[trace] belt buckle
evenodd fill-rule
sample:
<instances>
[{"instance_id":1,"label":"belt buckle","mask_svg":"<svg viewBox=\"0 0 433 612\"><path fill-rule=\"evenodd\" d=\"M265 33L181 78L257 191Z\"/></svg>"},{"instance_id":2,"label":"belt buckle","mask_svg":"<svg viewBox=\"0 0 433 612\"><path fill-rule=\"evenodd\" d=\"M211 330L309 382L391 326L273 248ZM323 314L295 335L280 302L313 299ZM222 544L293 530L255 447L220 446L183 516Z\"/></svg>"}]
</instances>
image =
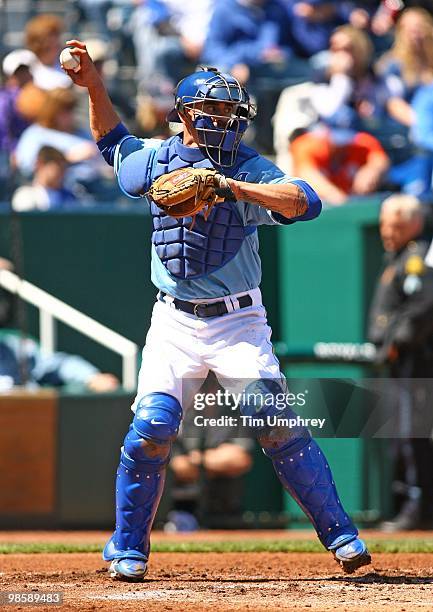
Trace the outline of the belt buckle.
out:
<instances>
[{"instance_id":1,"label":"belt buckle","mask_svg":"<svg viewBox=\"0 0 433 612\"><path fill-rule=\"evenodd\" d=\"M197 303L199 304L195 304L193 310L194 315L198 318L202 318L198 312L198 308L202 306L206 307L209 304L205 303Z\"/></svg>"}]
</instances>

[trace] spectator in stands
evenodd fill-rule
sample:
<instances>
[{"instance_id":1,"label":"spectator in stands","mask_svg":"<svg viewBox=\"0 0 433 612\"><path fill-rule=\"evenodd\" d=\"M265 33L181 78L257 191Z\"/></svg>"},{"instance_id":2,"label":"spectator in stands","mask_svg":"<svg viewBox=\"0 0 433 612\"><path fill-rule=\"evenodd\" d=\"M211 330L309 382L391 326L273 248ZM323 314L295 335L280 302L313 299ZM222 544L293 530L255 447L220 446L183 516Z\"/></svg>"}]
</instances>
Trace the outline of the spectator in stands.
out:
<instances>
[{"instance_id":1,"label":"spectator in stands","mask_svg":"<svg viewBox=\"0 0 433 612\"><path fill-rule=\"evenodd\" d=\"M63 209L80 206L77 197L69 190L65 188L64 183L65 175L68 165L65 156L59 151L53 147L45 146L39 150L36 161L34 178L32 184L28 186L22 186L17 189L12 198L12 206L16 211L21 212L32 210L38 210L42 211Z\"/></svg>"},{"instance_id":2,"label":"spectator in stands","mask_svg":"<svg viewBox=\"0 0 433 612\"><path fill-rule=\"evenodd\" d=\"M321 120L334 128L365 130L370 131L371 126L380 122L385 112L385 108L388 98L387 88L375 77L371 67L373 53L373 47L368 34L350 25L345 25L336 29L332 35L329 50L321 54L321 59L317 58L317 66L322 66L323 72L317 75L322 82L317 84L313 91L311 101Z\"/></svg>"},{"instance_id":3,"label":"spectator in stands","mask_svg":"<svg viewBox=\"0 0 433 612\"><path fill-rule=\"evenodd\" d=\"M349 130L345 133L341 130L330 130L322 126L313 131L294 136L291 146L294 174L302 177L313 184L320 197L328 204L336 206L346 203L350 196L363 196L373 193L378 190L379 186L389 167L389 159L379 141L370 134L363 132L354 132Z\"/></svg>"},{"instance_id":4,"label":"spectator in stands","mask_svg":"<svg viewBox=\"0 0 433 612\"><path fill-rule=\"evenodd\" d=\"M403 187L403 191L419 198L425 203L432 203L433 199L432 187L433 173L433 78L431 83L419 86L413 96L410 107L412 116L411 120L410 141L413 148L408 150L406 160L398 164L394 164L388 175L391 186Z\"/></svg>"},{"instance_id":5,"label":"spectator in stands","mask_svg":"<svg viewBox=\"0 0 433 612\"><path fill-rule=\"evenodd\" d=\"M219 528L238 527L242 524L242 495L245 475L252 468L252 453L254 449L254 441L246 427L241 431L236 427L221 425L203 428L193 423L198 415L205 418L216 418L225 414L232 417L237 414L229 407L216 406L214 402L199 411L193 406L186 412L180 434L174 444L170 466L173 476L172 493L174 509L168 516L167 530L192 531L201 526L215 527ZM219 385L215 375L210 374L199 392L204 404L207 393L215 396L218 390L225 392Z\"/></svg>"},{"instance_id":6,"label":"spectator in stands","mask_svg":"<svg viewBox=\"0 0 433 612\"><path fill-rule=\"evenodd\" d=\"M425 266L424 259L432 238L424 235L424 216L421 203L413 196L393 195L383 202L380 218L380 231L385 253L385 266L378 283L370 311L368 338L377 346L378 362L387 366L394 383L395 392L389 418L396 424L396 434L393 443L393 465L394 473L393 492L401 502L396 517L381 526L387 531L433 527L433 447L431 437L432 426L431 405L433 362L433 269Z\"/></svg>"},{"instance_id":7,"label":"spectator in stands","mask_svg":"<svg viewBox=\"0 0 433 612\"><path fill-rule=\"evenodd\" d=\"M20 49L11 52L4 58L2 66L5 79L4 85L0 91L0 150L9 154L14 150L18 140L23 131L29 124L17 108L16 103L17 98L22 88L28 83L32 81L31 69L36 59L33 53L24 49Z\"/></svg>"},{"instance_id":8,"label":"spectator in stands","mask_svg":"<svg viewBox=\"0 0 433 612\"><path fill-rule=\"evenodd\" d=\"M327 49L332 32L339 26L351 22L361 28L366 28L370 17L369 11L364 8L355 7L353 2L321 0L308 0L304 1L294 0L282 0L288 10L295 52L298 56L308 58L319 52Z\"/></svg>"},{"instance_id":9,"label":"spectator in stands","mask_svg":"<svg viewBox=\"0 0 433 612\"><path fill-rule=\"evenodd\" d=\"M431 81L433 77L433 18L428 12L421 8L412 8L404 10L397 23L394 44L391 50L382 57L377 66L379 72L384 78L390 94L387 106L390 116L398 122L409 128L413 125L414 118L411 101L418 87Z\"/></svg>"},{"instance_id":10,"label":"spectator in stands","mask_svg":"<svg viewBox=\"0 0 433 612\"><path fill-rule=\"evenodd\" d=\"M27 128L20 137L15 153L16 163L19 170L24 176L29 177L33 174L39 150L44 146L51 146L62 152L70 166L66 176L66 184L69 188L78 182L88 184L98 178L101 174L100 169L101 165L97 148L84 132L76 129L74 111L76 104L76 97L70 89L55 89L47 92L45 104L39 110L36 123Z\"/></svg>"},{"instance_id":11,"label":"spectator in stands","mask_svg":"<svg viewBox=\"0 0 433 612\"><path fill-rule=\"evenodd\" d=\"M139 0L139 5L131 20L137 65L137 76L140 94L150 96L155 107L168 111L171 107L172 93L176 83L196 66L200 58L215 0L152 0Z\"/></svg>"},{"instance_id":12,"label":"spectator in stands","mask_svg":"<svg viewBox=\"0 0 433 612\"><path fill-rule=\"evenodd\" d=\"M167 122L167 109L165 104L160 104L152 97L140 94L137 98L137 107L135 115L136 129L140 136L146 138L155 138L166 139L172 135L170 126Z\"/></svg>"},{"instance_id":13,"label":"spectator in stands","mask_svg":"<svg viewBox=\"0 0 433 612\"><path fill-rule=\"evenodd\" d=\"M33 67L32 72L35 85L42 89L49 90L57 88L67 88L71 85L69 77L61 70L59 60L59 55L62 48L62 43L61 39L64 29L64 24L62 20L55 15L47 14L40 14L29 21L26 26L25 35L26 46L36 55L37 61Z\"/></svg>"},{"instance_id":14,"label":"spectator in stands","mask_svg":"<svg viewBox=\"0 0 433 612\"><path fill-rule=\"evenodd\" d=\"M394 165L389 177L392 183L398 186L403 186L404 191L424 200L431 200L432 196L431 192L433 159L433 146L431 140L433 134L430 127L431 98L433 89L430 85L433 81L433 17L422 8L411 8L404 10L397 24L395 42L390 52L384 55L378 63L378 71L382 74L389 91L387 109L392 121L391 128L396 133L399 129L408 142L406 160Z\"/></svg>"},{"instance_id":15,"label":"spectator in stands","mask_svg":"<svg viewBox=\"0 0 433 612\"><path fill-rule=\"evenodd\" d=\"M254 129L250 134L249 139L254 138L254 147L272 153L271 123L273 111L279 94L285 86L306 78L308 70L308 61L294 58L289 16L287 10L279 0L219 0L215 5L214 13L211 19L202 57L202 62L216 67L223 72L230 72L241 84L246 85L257 101L258 111Z\"/></svg>"},{"instance_id":16,"label":"spectator in stands","mask_svg":"<svg viewBox=\"0 0 433 612\"><path fill-rule=\"evenodd\" d=\"M219 0L216 4L209 26L208 35L205 45L202 60L224 71L228 71L243 84L252 79L265 75L269 77L273 76L280 81L290 71L289 60L293 53L289 31L290 25L287 11L278 0ZM255 88L252 80L249 86Z\"/></svg>"},{"instance_id":17,"label":"spectator in stands","mask_svg":"<svg viewBox=\"0 0 433 612\"><path fill-rule=\"evenodd\" d=\"M102 373L94 366L81 357L58 352L51 355L44 354L36 342L28 337L21 341L19 333L12 331L1 331L0 336L0 391L5 392L18 385L41 386L57 387L62 386L84 387L93 392L102 393L112 392L118 389L119 383L114 375L107 373ZM24 366L28 374L28 380L24 381L22 377L20 362L22 353L24 358Z\"/></svg>"},{"instance_id":18,"label":"spectator in stands","mask_svg":"<svg viewBox=\"0 0 433 612\"><path fill-rule=\"evenodd\" d=\"M412 133L412 137L415 144L430 154L429 157L433 154L433 76L430 83L419 87L413 97L411 107L413 118Z\"/></svg>"}]
</instances>

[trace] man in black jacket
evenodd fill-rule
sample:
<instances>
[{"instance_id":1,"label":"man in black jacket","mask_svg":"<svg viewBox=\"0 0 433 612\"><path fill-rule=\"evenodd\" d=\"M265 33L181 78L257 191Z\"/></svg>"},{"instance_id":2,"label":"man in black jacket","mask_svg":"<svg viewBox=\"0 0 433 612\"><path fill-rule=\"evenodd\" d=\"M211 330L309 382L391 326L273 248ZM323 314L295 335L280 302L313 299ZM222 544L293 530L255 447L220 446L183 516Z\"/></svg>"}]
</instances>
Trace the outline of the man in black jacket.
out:
<instances>
[{"instance_id":1,"label":"man in black jacket","mask_svg":"<svg viewBox=\"0 0 433 612\"><path fill-rule=\"evenodd\" d=\"M415 197L403 195L393 195L383 202L380 218L380 231L385 253L385 267L378 282L370 312L369 339L377 346L379 362L389 365L390 376L395 380L398 399L395 406L395 418L398 422L397 436L393 448L394 476L393 491L401 496L402 501L399 512L394 519L383 524L383 528L388 531L418 528L433 524L433 446L431 442L432 424L430 402L433 386L428 379L433 379L433 269L425 266L424 259L431 240L424 240L424 216L422 206Z\"/></svg>"}]
</instances>

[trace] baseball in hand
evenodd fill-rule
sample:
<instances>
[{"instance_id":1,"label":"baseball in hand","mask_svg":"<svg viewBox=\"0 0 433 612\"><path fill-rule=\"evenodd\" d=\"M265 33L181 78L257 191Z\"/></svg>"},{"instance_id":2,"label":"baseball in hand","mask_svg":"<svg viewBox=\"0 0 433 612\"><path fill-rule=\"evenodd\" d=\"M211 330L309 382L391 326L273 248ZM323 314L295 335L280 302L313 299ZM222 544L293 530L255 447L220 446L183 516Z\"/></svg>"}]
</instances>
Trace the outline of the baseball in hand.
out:
<instances>
[{"instance_id":1,"label":"baseball in hand","mask_svg":"<svg viewBox=\"0 0 433 612\"><path fill-rule=\"evenodd\" d=\"M79 71L81 66L80 63L80 56L72 54L70 48L66 48L61 51L60 57L60 62L63 68L77 72Z\"/></svg>"}]
</instances>

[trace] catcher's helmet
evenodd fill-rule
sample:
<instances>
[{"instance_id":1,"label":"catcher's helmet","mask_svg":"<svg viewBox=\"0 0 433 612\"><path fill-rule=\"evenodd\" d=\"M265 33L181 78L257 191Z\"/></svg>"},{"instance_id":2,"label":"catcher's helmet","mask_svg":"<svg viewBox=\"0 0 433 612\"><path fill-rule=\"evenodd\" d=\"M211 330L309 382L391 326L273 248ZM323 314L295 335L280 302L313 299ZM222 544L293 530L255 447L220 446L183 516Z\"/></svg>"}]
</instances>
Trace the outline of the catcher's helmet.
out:
<instances>
[{"instance_id":1,"label":"catcher's helmet","mask_svg":"<svg viewBox=\"0 0 433 612\"><path fill-rule=\"evenodd\" d=\"M256 108L252 103L248 93L232 75L220 73L216 68L202 68L179 82L175 91L175 107L167 116L167 121L180 122L179 113L188 108L193 109L195 114L193 124L197 132L200 146L204 148L209 158L219 166L228 167L234 164L240 141L250 122L256 116ZM231 113L222 115L206 112L206 106L216 102L220 102L233 105Z\"/></svg>"}]
</instances>

